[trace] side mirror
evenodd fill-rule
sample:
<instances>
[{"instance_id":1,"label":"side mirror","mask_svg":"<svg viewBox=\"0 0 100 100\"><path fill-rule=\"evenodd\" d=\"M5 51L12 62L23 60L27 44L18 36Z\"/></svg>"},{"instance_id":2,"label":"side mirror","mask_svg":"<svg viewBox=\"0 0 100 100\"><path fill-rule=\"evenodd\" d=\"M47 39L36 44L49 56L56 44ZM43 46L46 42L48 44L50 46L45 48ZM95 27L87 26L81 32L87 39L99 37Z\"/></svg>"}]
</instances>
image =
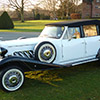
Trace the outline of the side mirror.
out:
<instances>
[{"instance_id":1,"label":"side mirror","mask_svg":"<svg viewBox=\"0 0 100 100\"><path fill-rule=\"evenodd\" d=\"M69 38L68 40L70 41L72 39L76 39L77 38L76 35L74 35L70 37Z\"/></svg>"},{"instance_id":2,"label":"side mirror","mask_svg":"<svg viewBox=\"0 0 100 100\"><path fill-rule=\"evenodd\" d=\"M76 35L73 35L72 38L75 39L77 38Z\"/></svg>"}]
</instances>

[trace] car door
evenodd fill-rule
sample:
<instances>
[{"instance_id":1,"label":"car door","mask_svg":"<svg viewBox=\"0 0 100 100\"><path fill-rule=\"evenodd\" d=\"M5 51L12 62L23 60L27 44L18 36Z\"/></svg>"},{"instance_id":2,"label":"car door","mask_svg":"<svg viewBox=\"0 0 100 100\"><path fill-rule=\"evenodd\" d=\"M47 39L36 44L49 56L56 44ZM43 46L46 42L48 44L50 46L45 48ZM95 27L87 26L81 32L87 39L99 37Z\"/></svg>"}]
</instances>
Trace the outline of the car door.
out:
<instances>
[{"instance_id":1,"label":"car door","mask_svg":"<svg viewBox=\"0 0 100 100\"><path fill-rule=\"evenodd\" d=\"M85 25L84 27L83 25L84 37L85 35L84 39L86 43L86 56L87 58L92 57L90 58L96 57L98 51L100 47L100 36L98 34L97 30L97 26L95 25Z\"/></svg>"},{"instance_id":2,"label":"car door","mask_svg":"<svg viewBox=\"0 0 100 100\"><path fill-rule=\"evenodd\" d=\"M81 38L80 27L69 27L66 32L64 38L62 40L62 49L63 47L62 52L63 56L62 54L63 58L62 61L65 62L70 63L68 62L73 62L82 60L85 56L85 42L83 38Z\"/></svg>"}]
</instances>

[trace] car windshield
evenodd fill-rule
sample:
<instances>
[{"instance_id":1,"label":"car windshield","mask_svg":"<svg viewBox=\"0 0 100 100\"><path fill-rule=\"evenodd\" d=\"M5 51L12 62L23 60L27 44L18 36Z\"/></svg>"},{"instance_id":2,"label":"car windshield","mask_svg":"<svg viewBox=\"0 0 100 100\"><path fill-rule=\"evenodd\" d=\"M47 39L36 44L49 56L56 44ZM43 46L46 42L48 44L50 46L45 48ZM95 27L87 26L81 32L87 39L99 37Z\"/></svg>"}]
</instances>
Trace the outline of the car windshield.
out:
<instances>
[{"instance_id":1,"label":"car windshield","mask_svg":"<svg viewBox=\"0 0 100 100\"><path fill-rule=\"evenodd\" d=\"M58 39L62 36L64 29L64 27L60 27L52 26L45 26L45 27L41 33L40 36L41 37L55 38Z\"/></svg>"}]
</instances>

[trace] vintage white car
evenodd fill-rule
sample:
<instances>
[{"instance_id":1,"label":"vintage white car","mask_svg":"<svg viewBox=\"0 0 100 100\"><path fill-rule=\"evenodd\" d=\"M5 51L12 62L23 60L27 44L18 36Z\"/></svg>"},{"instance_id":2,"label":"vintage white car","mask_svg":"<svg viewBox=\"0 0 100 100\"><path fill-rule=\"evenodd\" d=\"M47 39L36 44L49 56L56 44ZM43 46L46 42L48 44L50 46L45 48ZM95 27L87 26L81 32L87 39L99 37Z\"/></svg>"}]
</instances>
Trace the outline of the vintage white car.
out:
<instances>
[{"instance_id":1,"label":"vintage white car","mask_svg":"<svg viewBox=\"0 0 100 100\"><path fill-rule=\"evenodd\" d=\"M47 24L41 33L39 37L35 38L29 38L23 39L25 38L20 38L16 40L4 41L0 41L0 54L2 58L1 57L0 66L0 85L3 90L8 91L15 91L17 90L23 85L24 81L24 72L26 71L33 70L41 70L66 67L72 66L76 65L93 61L99 60L100 56L100 21L98 20L80 20L78 21L72 21L62 22Z\"/></svg>"}]
</instances>

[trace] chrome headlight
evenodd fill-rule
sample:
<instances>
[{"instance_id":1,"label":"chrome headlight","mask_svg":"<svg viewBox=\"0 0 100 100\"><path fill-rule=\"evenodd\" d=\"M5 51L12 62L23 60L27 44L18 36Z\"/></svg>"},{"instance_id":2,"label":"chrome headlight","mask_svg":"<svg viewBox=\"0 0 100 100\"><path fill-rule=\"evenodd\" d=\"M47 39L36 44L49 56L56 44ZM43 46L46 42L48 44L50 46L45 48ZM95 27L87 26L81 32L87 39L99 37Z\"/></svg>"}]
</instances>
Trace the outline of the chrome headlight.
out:
<instances>
[{"instance_id":1,"label":"chrome headlight","mask_svg":"<svg viewBox=\"0 0 100 100\"><path fill-rule=\"evenodd\" d=\"M5 55L8 51L8 50L2 47L0 47L0 54L3 58Z\"/></svg>"}]
</instances>

